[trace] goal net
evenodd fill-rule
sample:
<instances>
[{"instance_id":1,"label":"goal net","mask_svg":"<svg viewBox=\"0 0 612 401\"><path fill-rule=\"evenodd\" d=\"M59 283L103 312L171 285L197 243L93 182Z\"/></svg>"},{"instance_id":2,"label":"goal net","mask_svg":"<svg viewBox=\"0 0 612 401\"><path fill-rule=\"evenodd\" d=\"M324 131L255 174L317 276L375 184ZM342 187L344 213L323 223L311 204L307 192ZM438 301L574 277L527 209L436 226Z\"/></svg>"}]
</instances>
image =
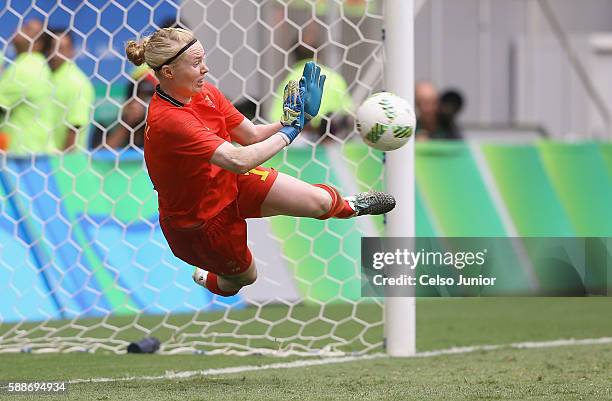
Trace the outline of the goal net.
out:
<instances>
[{"instance_id":1,"label":"goal net","mask_svg":"<svg viewBox=\"0 0 612 401\"><path fill-rule=\"evenodd\" d=\"M151 33L159 27L179 24L194 31L205 47L210 80L256 124L273 120L280 87L302 55L310 54L330 72L325 89L336 93L323 107L327 115L297 143L264 164L311 183L330 183L347 194L383 187L383 155L361 144L354 129L354 105L382 87L382 3L374 1L291 0L153 0L9 1L0 9L0 42L3 58L3 74L9 73L17 58L12 41L30 19L41 19L47 32L68 27L74 38L75 62L93 84L96 96L90 108L90 122L81 133L74 152L24 153L3 152L0 179L0 352L87 351L125 352L127 344L152 335L161 340L161 352L315 354L364 353L383 348L382 300L360 297L360 238L382 234L383 218L367 216L359 219L322 221L287 217L248 220L249 242L260 274L256 283L230 298L217 297L192 282L192 268L173 256L159 228L156 195L147 175L140 146L143 123L131 124L125 114L131 103L144 104L137 91L148 71L135 71L124 56L125 41ZM118 138L122 126L128 133L121 142ZM22 102L28 103L25 87Z\"/></svg>"}]
</instances>

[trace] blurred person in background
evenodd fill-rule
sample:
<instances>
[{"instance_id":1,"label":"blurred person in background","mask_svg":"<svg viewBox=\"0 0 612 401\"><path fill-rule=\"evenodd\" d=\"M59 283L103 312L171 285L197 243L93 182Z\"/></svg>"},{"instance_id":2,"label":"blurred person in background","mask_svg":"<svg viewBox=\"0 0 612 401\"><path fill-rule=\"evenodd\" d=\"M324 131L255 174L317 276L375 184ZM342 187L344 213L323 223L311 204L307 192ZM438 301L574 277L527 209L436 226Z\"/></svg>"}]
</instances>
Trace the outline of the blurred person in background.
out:
<instances>
[{"instance_id":1,"label":"blurred person in background","mask_svg":"<svg viewBox=\"0 0 612 401\"><path fill-rule=\"evenodd\" d=\"M56 148L50 132L53 124L52 111L49 105L52 101L53 89L51 70L42 52L44 44L42 39L44 24L40 19L29 19L23 23L22 27L14 36L12 41L16 52L16 59L11 63L7 63L7 67L0 78L0 148L18 155L53 152Z\"/></svg>"},{"instance_id":2,"label":"blurred person in background","mask_svg":"<svg viewBox=\"0 0 612 401\"><path fill-rule=\"evenodd\" d=\"M142 76L135 76L136 82L132 82L128 85L126 93L126 101L122 110L120 119L115 126L111 128L106 138L106 145L114 149L119 149L132 146L140 149L144 148L144 134L147 106L153 95L158 82L152 73L147 70L140 70Z\"/></svg>"},{"instance_id":3,"label":"blurred person in background","mask_svg":"<svg viewBox=\"0 0 612 401\"><path fill-rule=\"evenodd\" d=\"M433 83L429 81L418 81L415 85L415 108L417 120L416 137L417 140L425 140L432 139L435 135L439 128L438 120L439 106L439 94L437 89Z\"/></svg>"},{"instance_id":4,"label":"blurred person in background","mask_svg":"<svg viewBox=\"0 0 612 401\"><path fill-rule=\"evenodd\" d=\"M461 139L462 137L461 129L457 121L457 117L463 108L464 102L463 97L459 91L451 89L446 91L440 96L439 103L438 119L439 125L439 133L444 136L435 139L447 139L452 140Z\"/></svg>"},{"instance_id":5,"label":"blurred person in background","mask_svg":"<svg viewBox=\"0 0 612 401\"><path fill-rule=\"evenodd\" d=\"M252 100L248 98L243 98L234 103L237 110L249 120L254 122L257 117L257 103Z\"/></svg>"},{"instance_id":6,"label":"blurred person in background","mask_svg":"<svg viewBox=\"0 0 612 401\"><path fill-rule=\"evenodd\" d=\"M462 109L464 103L463 98L459 92L455 90L448 90L440 97L438 90L432 82L428 81L418 81L415 86L415 104L417 121L416 140L431 140L435 139L448 140L461 139L461 131L456 120L457 116Z\"/></svg>"},{"instance_id":7,"label":"blurred person in background","mask_svg":"<svg viewBox=\"0 0 612 401\"><path fill-rule=\"evenodd\" d=\"M93 85L83 71L72 61L75 55L74 42L71 32L66 29L51 29L43 35L43 53L47 58L49 66L52 72L53 94L53 101L49 104L52 109L53 122L52 137L56 149L63 151L74 151L77 147L87 148L87 131L89 126L95 94Z\"/></svg>"},{"instance_id":8,"label":"blurred person in background","mask_svg":"<svg viewBox=\"0 0 612 401\"><path fill-rule=\"evenodd\" d=\"M300 136L305 137L314 143L328 132L335 136L342 137L348 134L354 128L349 114L353 108L353 103L349 93L347 83L343 77L336 71L318 63L321 68L322 74L326 75L325 87L326 89L323 95L319 115L306 126ZM282 113L283 99L283 90L288 81L300 79L306 63L315 59L316 51L322 46L319 37L319 33L316 29L316 25L312 24L303 29L301 40L294 41L299 44L292 53L294 63L289 74L283 80L276 90L277 94L267 114L267 120L272 121Z\"/></svg>"}]
</instances>

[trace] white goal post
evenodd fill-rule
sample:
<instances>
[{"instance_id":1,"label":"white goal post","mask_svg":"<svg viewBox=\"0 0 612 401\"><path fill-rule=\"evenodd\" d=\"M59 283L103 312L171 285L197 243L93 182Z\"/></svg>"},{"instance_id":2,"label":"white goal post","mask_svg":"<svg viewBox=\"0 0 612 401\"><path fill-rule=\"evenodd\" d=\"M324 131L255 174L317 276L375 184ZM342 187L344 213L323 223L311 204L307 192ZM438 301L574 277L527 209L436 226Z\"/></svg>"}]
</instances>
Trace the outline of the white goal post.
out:
<instances>
[{"instance_id":1,"label":"white goal post","mask_svg":"<svg viewBox=\"0 0 612 401\"><path fill-rule=\"evenodd\" d=\"M386 88L414 104L414 0L385 0L385 7L385 74ZM397 207L387 218L386 237L415 237L415 221L414 134L405 146L386 155L386 179L387 189L396 197ZM394 297L388 296L385 300L385 328L387 353L392 356L410 356L416 353L416 308L415 297ZM410 273L406 267L406 274Z\"/></svg>"}]
</instances>

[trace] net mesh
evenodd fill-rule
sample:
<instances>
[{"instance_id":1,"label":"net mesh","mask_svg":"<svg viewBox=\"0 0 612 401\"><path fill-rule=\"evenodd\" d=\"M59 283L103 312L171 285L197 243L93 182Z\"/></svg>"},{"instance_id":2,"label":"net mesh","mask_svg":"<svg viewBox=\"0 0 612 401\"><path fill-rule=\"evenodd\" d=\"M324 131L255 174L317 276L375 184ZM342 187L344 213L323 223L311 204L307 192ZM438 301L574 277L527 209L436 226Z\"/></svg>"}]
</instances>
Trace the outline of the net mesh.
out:
<instances>
[{"instance_id":1,"label":"net mesh","mask_svg":"<svg viewBox=\"0 0 612 401\"><path fill-rule=\"evenodd\" d=\"M210 80L256 124L274 120L280 85L286 80L299 56L310 54L330 71L326 91L336 92L323 106L325 117L291 147L264 164L311 183L323 182L334 185L345 195L382 186L382 155L355 140L353 106L382 86L382 9L373 1L307 1L189 0L181 2L148 0L68 1L6 1L0 11L0 32L4 63L2 80L21 66L13 45L18 31L25 29L31 19L41 19L44 31L58 38L57 26L72 31L76 64L94 87L90 105L78 90L78 102L85 102L89 121L82 128L72 120L73 107L60 100L52 80L52 100L63 112L60 126L77 130L76 150L69 152L3 152L0 176L0 295L0 351L99 351L125 352L127 343L152 335L162 340L161 352L328 354L372 351L382 347L382 301L360 297L359 238L380 233L384 224L381 218L323 221L285 217L249 220L249 244L259 270L259 280L230 299L214 296L191 281L192 268L172 256L157 222L157 198L146 172L140 148L144 123L139 117L147 101L147 69L134 69L123 56L126 40L152 33L158 27L179 24L193 30L204 45ZM21 86L20 102L5 108L3 134L11 114L31 101L27 83Z\"/></svg>"}]
</instances>

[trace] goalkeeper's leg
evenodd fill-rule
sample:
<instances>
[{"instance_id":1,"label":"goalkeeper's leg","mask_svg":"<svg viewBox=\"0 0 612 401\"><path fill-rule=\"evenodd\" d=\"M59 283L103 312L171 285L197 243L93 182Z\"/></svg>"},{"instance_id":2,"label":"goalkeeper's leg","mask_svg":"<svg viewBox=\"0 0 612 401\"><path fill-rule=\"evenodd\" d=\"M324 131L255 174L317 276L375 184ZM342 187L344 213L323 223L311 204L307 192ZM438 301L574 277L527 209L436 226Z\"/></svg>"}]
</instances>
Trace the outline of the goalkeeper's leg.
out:
<instances>
[{"instance_id":1,"label":"goalkeeper's leg","mask_svg":"<svg viewBox=\"0 0 612 401\"><path fill-rule=\"evenodd\" d=\"M324 184L318 184L312 185L282 173L279 173L270 189L261 206L261 217L269 216L282 215L301 217L311 217L319 219L338 218L346 218L369 214L382 214L394 209L395 201L391 195L381 192L369 192L361 193L351 197L342 197L338 191L332 186Z\"/></svg>"},{"instance_id":2,"label":"goalkeeper's leg","mask_svg":"<svg viewBox=\"0 0 612 401\"><path fill-rule=\"evenodd\" d=\"M255 263L247 244L247 230L246 221L240 217L237 203L232 203L215 216L197 228L182 228L173 223L172 218L160 217L160 225L167 241L174 255L186 262L196 267L193 277L194 281L216 294L223 296L235 295L241 288L254 282L257 277Z\"/></svg>"}]
</instances>

